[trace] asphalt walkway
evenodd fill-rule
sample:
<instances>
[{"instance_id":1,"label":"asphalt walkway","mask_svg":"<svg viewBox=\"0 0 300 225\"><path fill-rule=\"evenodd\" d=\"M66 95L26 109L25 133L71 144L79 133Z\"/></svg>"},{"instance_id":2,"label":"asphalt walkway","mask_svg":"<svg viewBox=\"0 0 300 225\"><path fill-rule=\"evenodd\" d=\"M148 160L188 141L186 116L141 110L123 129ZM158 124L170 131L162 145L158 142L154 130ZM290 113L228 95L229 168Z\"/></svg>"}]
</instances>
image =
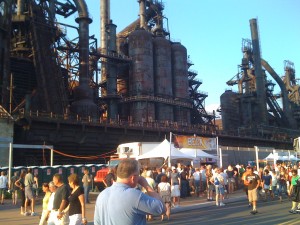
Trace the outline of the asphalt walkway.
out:
<instances>
[{"instance_id":1,"label":"asphalt walkway","mask_svg":"<svg viewBox=\"0 0 300 225\"><path fill-rule=\"evenodd\" d=\"M29 225L38 224L39 220L39 216L24 216L20 214L20 206L15 206L11 204L11 200L5 200L4 205L0 205L0 224L15 225ZM215 205L215 201L207 201L206 197L199 197L191 196L193 197L180 198L180 206L176 208L172 208L171 213L175 213L184 211L206 207ZM93 224L93 219L95 203L97 197L99 193L95 192L91 192L90 195L91 204L87 204L86 208L87 210L87 218L89 222L88 224L91 225ZM239 190L228 196L230 197L224 201L225 204L231 202L244 200L246 205L247 203L245 193L241 190ZM35 210L38 215L40 215L42 211L41 203L42 201L42 194L37 200L36 210Z\"/></svg>"}]
</instances>

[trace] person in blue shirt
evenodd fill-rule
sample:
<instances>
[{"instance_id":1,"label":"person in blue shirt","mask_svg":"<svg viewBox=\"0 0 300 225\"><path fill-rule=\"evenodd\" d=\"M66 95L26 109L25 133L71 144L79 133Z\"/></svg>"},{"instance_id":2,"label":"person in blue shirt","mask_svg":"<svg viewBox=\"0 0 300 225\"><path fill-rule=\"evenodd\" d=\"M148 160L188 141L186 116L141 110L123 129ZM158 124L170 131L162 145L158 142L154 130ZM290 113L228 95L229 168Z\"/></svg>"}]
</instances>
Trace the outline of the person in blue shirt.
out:
<instances>
[{"instance_id":1,"label":"person in blue shirt","mask_svg":"<svg viewBox=\"0 0 300 225\"><path fill-rule=\"evenodd\" d=\"M134 159L124 159L119 164L117 168L117 181L110 187L101 192L97 198L95 206L94 219L94 224L97 225L142 225L146 224L146 215L149 214L156 216L165 213L165 204L160 196L148 183L145 178L139 175L139 168L138 161ZM138 184L146 190L146 193L141 192L140 190L135 188Z\"/></svg>"},{"instance_id":2,"label":"person in blue shirt","mask_svg":"<svg viewBox=\"0 0 300 225\"><path fill-rule=\"evenodd\" d=\"M262 177L262 186L265 192L264 198L265 202L267 199L267 195L270 194L270 198L271 198L270 189L271 186L272 188L272 177L269 173L269 170L267 169L264 170L264 175Z\"/></svg>"}]
</instances>

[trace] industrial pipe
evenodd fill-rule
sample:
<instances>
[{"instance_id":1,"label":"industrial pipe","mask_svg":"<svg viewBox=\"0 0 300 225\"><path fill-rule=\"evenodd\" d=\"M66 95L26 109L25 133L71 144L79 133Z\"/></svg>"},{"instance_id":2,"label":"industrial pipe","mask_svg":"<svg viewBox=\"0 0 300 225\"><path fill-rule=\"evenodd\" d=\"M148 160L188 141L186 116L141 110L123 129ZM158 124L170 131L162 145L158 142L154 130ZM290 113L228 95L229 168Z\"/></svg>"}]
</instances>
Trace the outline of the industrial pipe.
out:
<instances>
[{"instance_id":1,"label":"industrial pipe","mask_svg":"<svg viewBox=\"0 0 300 225\"><path fill-rule=\"evenodd\" d=\"M17 3L17 15L19 16L23 14L24 10L24 0L18 0Z\"/></svg>"}]
</instances>

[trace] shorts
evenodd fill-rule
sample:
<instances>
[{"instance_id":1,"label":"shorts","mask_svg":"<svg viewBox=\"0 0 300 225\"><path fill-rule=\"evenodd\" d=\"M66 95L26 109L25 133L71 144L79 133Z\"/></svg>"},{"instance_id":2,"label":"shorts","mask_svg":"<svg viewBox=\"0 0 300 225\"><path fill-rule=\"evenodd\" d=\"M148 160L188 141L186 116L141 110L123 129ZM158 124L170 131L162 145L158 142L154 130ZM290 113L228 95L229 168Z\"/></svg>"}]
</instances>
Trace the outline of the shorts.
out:
<instances>
[{"instance_id":1,"label":"shorts","mask_svg":"<svg viewBox=\"0 0 300 225\"><path fill-rule=\"evenodd\" d=\"M254 190L248 190L248 196L249 202L257 201L258 197L257 196L257 189L252 189Z\"/></svg>"},{"instance_id":2,"label":"shorts","mask_svg":"<svg viewBox=\"0 0 300 225\"><path fill-rule=\"evenodd\" d=\"M28 186L26 186L25 189L25 198L27 199L31 199L29 200L33 199L33 192L32 187Z\"/></svg>"},{"instance_id":3,"label":"shorts","mask_svg":"<svg viewBox=\"0 0 300 225\"><path fill-rule=\"evenodd\" d=\"M216 194L217 196L219 194L224 195L225 191L224 187L222 186L215 186Z\"/></svg>"},{"instance_id":4,"label":"shorts","mask_svg":"<svg viewBox=\"0 0 300 225\"><path fill-rule=\"evenodd\" d=\"M215 188L216 187L212 184L208 184L207 189L209 191L213 191Z\"/></svg>"},{"instance_id":5,"label":"shorts","mask_svg":"<svg viewBox=\"0 0 300 225\"><path fill-rule=\"evenodd\" d=\"M171 197L180 197L180 192L179 185L172 185L171 188Z\"/></svg>"},{"instance_id":6,"label":"shorts","mask_svg":"<svg viewBox=\"0 0 300 225\"><path fill-rule=\"evenodd\" d=\"M0 188L0 196L4 195L6 191L6 188Z\"/></svg>"},{"instance_id":7,"label":"shorts","mask_svg":"<svg viewBox=\"0 0 300 225\"><path fill-rule=\"evenodd\" d=\"M264 188L265 190L269 190L270 189L270 185L268 185L264 184Z\"/></svg>"}]
</instances>

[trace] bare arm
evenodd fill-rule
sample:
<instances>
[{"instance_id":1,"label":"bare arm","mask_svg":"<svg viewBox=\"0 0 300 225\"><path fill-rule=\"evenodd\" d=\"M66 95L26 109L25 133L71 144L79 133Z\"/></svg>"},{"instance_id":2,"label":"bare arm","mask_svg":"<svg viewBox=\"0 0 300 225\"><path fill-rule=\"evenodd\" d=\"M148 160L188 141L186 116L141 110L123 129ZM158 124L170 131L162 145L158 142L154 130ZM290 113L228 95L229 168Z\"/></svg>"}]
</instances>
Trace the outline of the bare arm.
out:
<instances>
[{"instance_id":1,"label":"bare arm","mask_svg":"<svg viewBox=\"0 0 300 225\"><path fill-rule=\"evenodd\" d=\"M159 193L158 193L150 186L145 178L141 176L139 176L138 184L140 184L146 191L148 195L160 201L165 205L162 198L160 197ZM164 206L164 210L166 210L165 208Z\"/></svg>"},{"instance_id":2,"label":"bare arm","mask_svg":"<svg viewBox=\"0 0 300 225\"><path fill-rule=\"evenodd\" d=\"M86 216L86 209L85 205L84 196L82 193L80 196L78 196L81 206L82 216L82 223L85 224L87 223Z\"/></svg>"}]
</instances>

